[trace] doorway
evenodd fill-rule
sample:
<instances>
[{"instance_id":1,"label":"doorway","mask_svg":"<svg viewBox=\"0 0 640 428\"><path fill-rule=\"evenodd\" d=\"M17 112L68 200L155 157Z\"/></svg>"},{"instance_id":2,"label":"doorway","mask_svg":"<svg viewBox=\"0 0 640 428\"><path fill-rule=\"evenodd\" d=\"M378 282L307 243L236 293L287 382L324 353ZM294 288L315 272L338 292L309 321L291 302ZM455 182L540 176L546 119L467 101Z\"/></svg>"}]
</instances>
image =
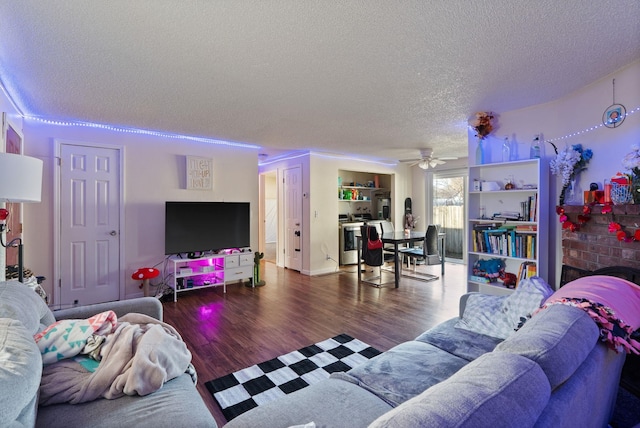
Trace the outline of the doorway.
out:
<instances>
[{"instance_id":1,"label":"doorway","mask_svg":"<svg viewBox=\"0 0 640 428\"><path fill-rule=\"evenodd\" d=\"M302 270L302 168L299 166L283 170L284 182L284 216L285 244L284 252L285 260L284 267L290 269L300 271Z\"/></svg>"},{"instance_id":2,"label":"doorway","mask_svg":"<svg viewBox=\"0 0 640 428\"><path fill-rule=\"evenodd\" d=\"M273 171L262 174L263 184L263 199L264 212L262 213L263 231L263 250L264 255L263 259L268 262L277 263L278 240L278 200L277 196L278 192L277 183L277 171Z\"/></svg>"},{"instance_id":3,"label":"doorway","mask_svg":"<svg viewBox=\"0 0 640 428\"><path fill-rule=\"evenodd\" d=\"M54 301L61 307L92 304L118 300L124 295L124 280L122 269L120 232L122 228L122 150L116 147L96 146L73 143L58 142L56 146L58 162L56 173L55 247L57 252L55 267L59 286L54 288Z\"/></svg>"},{"instance_id":4,"label":"doorway","mask_svg":"<svg viewBox=\"0 0 640 428\"><path fill-rule=\"evenodd\" d=\"M445 257L446 261L464 263L464 239L465 235L464 206L464 202L465 188L467 180L467 173L466 169L459 169L439 172L435 172L433 176L432 189L432 209L433 223L440 225L442 231L446 233Z\"/></svg>"}]
</instances>

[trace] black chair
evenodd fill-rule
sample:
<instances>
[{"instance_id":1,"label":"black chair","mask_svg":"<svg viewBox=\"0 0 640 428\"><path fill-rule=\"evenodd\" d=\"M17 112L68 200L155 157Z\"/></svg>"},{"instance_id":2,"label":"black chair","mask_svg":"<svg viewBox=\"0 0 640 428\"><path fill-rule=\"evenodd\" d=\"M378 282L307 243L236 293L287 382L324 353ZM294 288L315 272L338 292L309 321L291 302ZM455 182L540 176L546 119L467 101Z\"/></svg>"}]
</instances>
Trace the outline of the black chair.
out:
<instances>
[{"instance_id":1,"label":"black chair","mask_svg":"<svg viewBox=\"0 0 640 428\"><path fill-rule=\"evenodd\" d=\"M439 254L438 245L438 227L435 225L429 225L426 232L422 247L412 247L399 250L403 257L407 257L407 266L410 267L412 260L414 264L413 273L416 275L424 276L424 279L430 281L440 278L438 276L424 273L418 273L416 270L418 260L424 260L425 265L432 265L441 264L443 255Z\"/></svg>"},{"instance_id":2,"label":"black chair","mask_svg":"<svg viewBox=\"0 0 640 428\"><path fill-rule=\"evenodd\" d=\"M382 267L385 262L385 258L383 254L383 248L369 249L368 246L369 239L374 240L379 240L379 234L377 228L371 225L363 225L361 228L362 254L362 261L367 266L374 267L378 267L378 276L365 279L362 281L370 283L378 287L382 286ZM378 283L370 281L374 279L378 279Z\"/></svg>"}]
</instances>

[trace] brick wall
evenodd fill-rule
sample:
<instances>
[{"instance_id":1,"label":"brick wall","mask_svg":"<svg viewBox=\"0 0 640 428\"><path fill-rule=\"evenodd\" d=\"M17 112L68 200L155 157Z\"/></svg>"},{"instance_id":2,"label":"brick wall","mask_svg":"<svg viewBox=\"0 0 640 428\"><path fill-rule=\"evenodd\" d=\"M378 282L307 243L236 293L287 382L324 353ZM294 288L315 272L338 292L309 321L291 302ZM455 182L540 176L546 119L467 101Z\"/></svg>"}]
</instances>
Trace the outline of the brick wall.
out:
<instances>
[{"instance_id":1,"label":"brick wall","mask_svg":"<svg viewBox=\"0 0 640 428\"><path fill-rule=\"evenodd\" d=\"M601 206L596 205L592 208L590 221L582 225L579 231L573 232L566 230L562 231L563 264L583 269L590 270L613 266L624 266L640 268L640 241L624 242L618 241L614 233L608 232L608 226L612 219L611 214L601 214ZM624 230L632 234L640 227L640 205L617 205L612 207L615 220L623 226ZM565 212L573 222L577 222L577 216L582 213L583 206L564 206ZM557 215L554 221L558 221Z\"/></svg>"}]
</instances>

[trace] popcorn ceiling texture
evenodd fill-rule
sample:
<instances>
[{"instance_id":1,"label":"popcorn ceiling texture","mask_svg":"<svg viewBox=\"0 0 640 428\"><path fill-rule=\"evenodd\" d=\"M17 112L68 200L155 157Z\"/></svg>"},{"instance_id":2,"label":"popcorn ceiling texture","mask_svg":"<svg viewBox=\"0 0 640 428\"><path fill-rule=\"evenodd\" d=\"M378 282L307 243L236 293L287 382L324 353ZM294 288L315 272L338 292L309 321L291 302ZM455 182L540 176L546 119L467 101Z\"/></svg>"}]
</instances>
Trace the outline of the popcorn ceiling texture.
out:
<instances>
[{"instance_id":1,"label":"popcorn ceiling texture","mask_svg":"<svg viewBox=\"0 0 640 428\"><path fill-rule=\"evenodd\" d=\"M373 155L390 159L417 158L419 148L434 147L434 157L467 155L467 119L476 111L504 112L558 99L603 77L640 58L640 1L624 0L608 3L580 0L498 0L475 2L464 0L432 1L219 1L199 2L142 0L101 2L24 0L0 2L0 78L23 113L52 119L89 121L250 143L278 149L303 149Z\"/></svg>"}]
</instances>

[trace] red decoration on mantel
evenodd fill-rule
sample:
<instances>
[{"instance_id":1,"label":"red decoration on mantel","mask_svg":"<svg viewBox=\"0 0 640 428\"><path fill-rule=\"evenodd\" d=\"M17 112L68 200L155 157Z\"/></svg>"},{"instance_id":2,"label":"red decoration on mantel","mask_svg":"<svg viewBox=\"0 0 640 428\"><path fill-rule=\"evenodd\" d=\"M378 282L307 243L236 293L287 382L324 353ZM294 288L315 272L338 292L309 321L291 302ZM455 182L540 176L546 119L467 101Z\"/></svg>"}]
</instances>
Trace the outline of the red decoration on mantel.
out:
<instances>
[{"instance_id":1,"label":"red decoration on mantel","mask_svg":"<svg viewBox=\"0 0 640 428\"><path fill-rule=\"evenodd\" d=\"M584 204L582 211L583 214L577 216L577 222L573 222L566 213L564 207L560 206L556 207L556 212L559 216L559 220L562 225L563 230L568 230L572 232L576 232L580 230L581 226L590 221L592 208L596 203ZM632 234L624 230L622 225L615 221L611 204L602 206L601 215L611 214L611 221L608 226L608 231L615 234L617 240L623 242L631 242L635 241L640 242L640 229L635 230L635 233Z\"/></svg>"}]
</instances>

